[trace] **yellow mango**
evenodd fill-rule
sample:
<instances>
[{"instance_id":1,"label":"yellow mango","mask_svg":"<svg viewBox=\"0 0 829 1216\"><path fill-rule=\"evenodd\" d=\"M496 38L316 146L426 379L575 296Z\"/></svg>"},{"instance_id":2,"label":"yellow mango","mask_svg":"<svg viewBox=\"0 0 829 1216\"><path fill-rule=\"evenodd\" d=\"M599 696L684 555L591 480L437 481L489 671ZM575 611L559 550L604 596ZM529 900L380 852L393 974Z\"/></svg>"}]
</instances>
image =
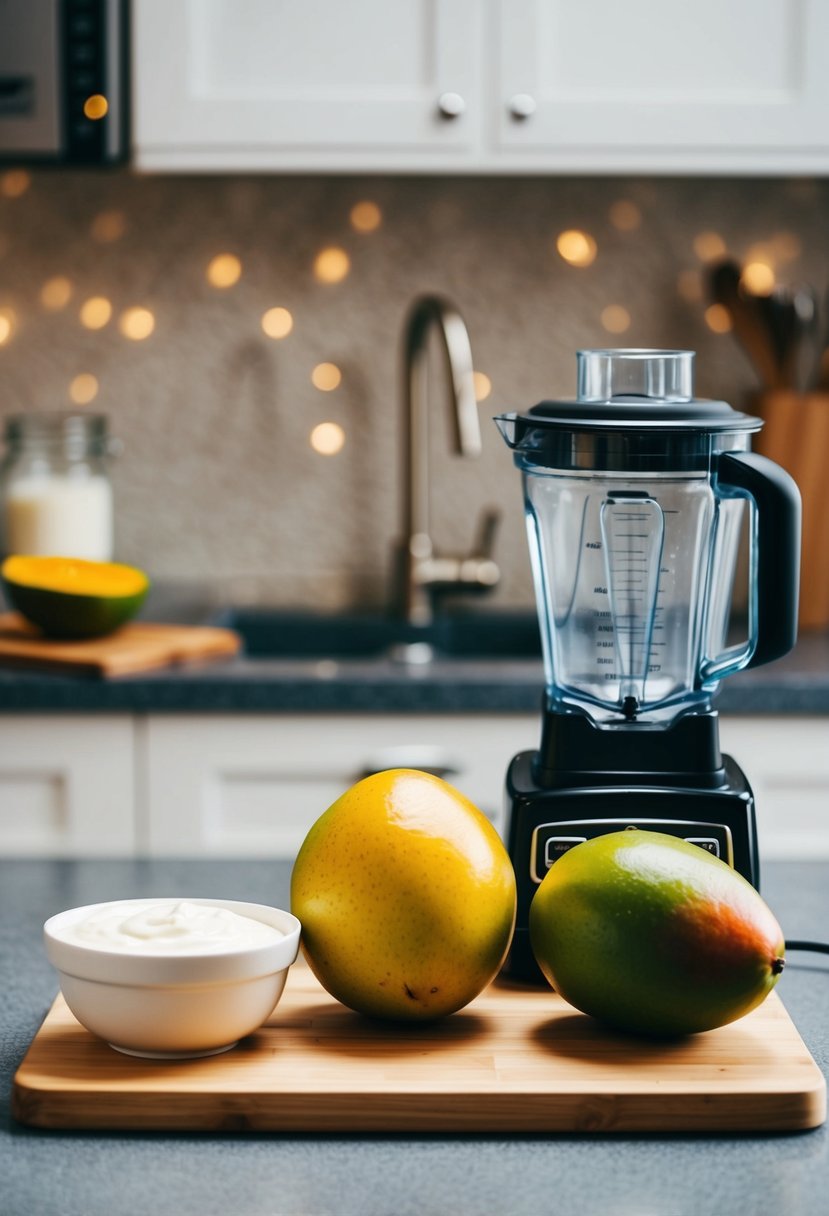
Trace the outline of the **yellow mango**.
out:
<instances>
[{"instance_id":1,"label":"yellow mango","mask_svg":"<svg viewBox=\"0 0 829 1216\"><path fill-rule=\"evenodd\" d=\"M440 778L417 770L393 769L366 777L343 794L312 826L299 852L292 873L291 908L302 924L302 947L311 968L326 990L348 1007L375 1017L411 1020L433 1019L452 1013L469 1003L496 975L509 947L515 922L516 890L512 863L494 826L468 799Z\"/></svg>"}]
</instances>

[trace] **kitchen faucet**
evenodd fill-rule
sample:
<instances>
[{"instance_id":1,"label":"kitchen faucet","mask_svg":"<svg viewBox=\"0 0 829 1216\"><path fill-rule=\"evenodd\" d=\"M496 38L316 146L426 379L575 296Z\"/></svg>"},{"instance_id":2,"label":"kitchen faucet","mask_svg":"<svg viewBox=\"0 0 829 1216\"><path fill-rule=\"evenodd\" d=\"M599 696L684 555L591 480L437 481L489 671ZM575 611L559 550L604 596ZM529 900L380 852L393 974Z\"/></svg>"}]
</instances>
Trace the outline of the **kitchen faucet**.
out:
<instances>
[{"instance_id":1,"label":"kitchen faucet","mask_svg":"<svg viewBox=\"0 0 829 1216\"><path fill-rule=\"evenodd\" d=\"M428 340L433 327L439 332L445 351L457 453L466 456L479 455L482 447L474 383L471 347L465 323L455 307L440 296L426 295L416 299L407 318L404 335L404 428L403 535L399 547L395 599L398 610L411 625L425 626L433 621L433 593L491 590L501 576L491 554L500 513L494 510L484 511L479 542L468 556L436 555L429 523L429 407Z\"/></svg>"}]
</instances>

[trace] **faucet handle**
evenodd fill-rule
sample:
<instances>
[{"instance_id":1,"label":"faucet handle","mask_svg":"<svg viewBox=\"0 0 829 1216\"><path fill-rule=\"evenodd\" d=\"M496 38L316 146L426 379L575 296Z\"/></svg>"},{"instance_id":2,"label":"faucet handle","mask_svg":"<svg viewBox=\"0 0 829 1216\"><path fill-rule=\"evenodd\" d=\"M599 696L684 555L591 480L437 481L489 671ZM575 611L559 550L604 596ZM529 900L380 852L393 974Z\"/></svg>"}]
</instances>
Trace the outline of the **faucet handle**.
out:
<instances>
[{"instance_id":1,"label":"faucet handle","mask_svg":"<svg viewBox=\"0 0 829 1216\"><path fill-rule=\"evenodd\" d=\"M480 521L478 533L478 539L473 550L476 555L487 558L491 557L494 551L496 537L501 523L502 513L498 508L488 507L483 510Z\"/></svg>"},{"instance_id":2,"label":"faucet handle","mask_svg":"<svg viewBox=\"0 0 829 1216\"><path fill-rule=\"evenodd\" d=\"M500 581L500 570L492 556L496 536L501 519L501 512L494 508L486 508L482 513L478 533L478 538L470 556L460 561L458 583L470 590L486 591L492 588Z\"/></svg>"},{"instance_id":3,"label":"faucet handle","mask_svg":"<svg viewBox=\"0 0 829 1216\"><path fill-rule=\"evenodd\" d=\"M477 542L468 556L439 556L430 552L418 555L408 550L412 563L412 583L424 592L485 592L496 586L500 579L500 570L491 556L501 515L497 509L488 508L483 511L480 522Z\"/></svg>"}]
</instances>

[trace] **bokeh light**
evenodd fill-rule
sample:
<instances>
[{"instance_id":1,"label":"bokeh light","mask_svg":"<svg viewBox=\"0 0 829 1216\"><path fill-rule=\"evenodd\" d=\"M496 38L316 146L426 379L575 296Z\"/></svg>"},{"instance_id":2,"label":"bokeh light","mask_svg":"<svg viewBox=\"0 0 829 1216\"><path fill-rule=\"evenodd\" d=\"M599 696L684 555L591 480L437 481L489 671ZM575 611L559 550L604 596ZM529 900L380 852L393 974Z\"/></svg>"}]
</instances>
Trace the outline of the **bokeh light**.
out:
<instances>
[{"instance_id":1,"label":"bokeh light","mask_svg":"<svg viewBox=\"0 0 829 1216\"><path fill-rule=\"evenodd\" d=\"M600 314L600 320L603 327L608 333L619 334L626 332L630 328L631 320L629 312L621 305L612 304L605 307Z\"/></svg>"},{"instance_id":2,"label":"bokeh light","mask_svg":"<svg viewBox=\"0 0 829 1216\"><path fill-rule=\"evenodd\" d=\"M71 281L66 276L54 276L44 283L40 292L40 299L43 307L50 311L58 311L66 306L70 301L73 289Z\"/></svg>"},{"instance_id":3,"label":"bokeh light","mask_svg":"<svg viewBox=\"0 0 829 1216\"><path fill-rule=\"evenodd\" d=\"M289 310L283 307L274 307L267 310L262 316L261 325L265 334L272 339L280 339L286 337L293 329L293 317Z\"/></svg>"},{"instance_id":4,"label":"bokeh light","mask_svg":"<svg viewBox=\"0 0 829 1216\"><path fill-rule=\"evenodd\" d=\"M29 188L31 184L31 175L24 169L12 169L5 172L0 179L0 194L7 198L16 198L22 196Z\"/></svg>"},{"instance_id":5,"label":"bokeh light","mask_svg":"<svg viewBox=\"0 0 829 1216\"><path fill-rule=\"evenodd\" d=\"M315 258L313 266L313 273L318 281L330 284L342 281L350 271L350 260L347 254L343 249L335 247L329 247L320 251Z\"/></svg>"},{"instance_id":6,"label":"bokeh light","mask_svg":"<svg viewBox=\"0 0 829 1216\"><path fill-rule=\"evenodd\" d=\"M636 230L642 223L642 214L640 209L633 201L626 199L619 199L612 204L609 210L609 218L611 223L618 231L627 232Z\"/></svg>"},{"instance_id":7,"label":"bokeh light","mask_svg":"<svg viewBox=\"0 0 829 1216\"><path fill-rule=\"evenodd\" d=\"M99 213L94 217L90 226L90 234L95 241L106 244L119 240L123 235L126 229L126 216L121 210L106 210Z\"/></svg>"},{"instance_id":8,"label":"bokeh light","mask_svg":"<svg viewBox=\"0 0 829 1216\"><path fill-rule=\"evenodd\" d=\"M770 294L774 288L776 279L774 269L766 262L757 260L748 262L743 268L740 282L746 290L755 295L765 296Z\"/></svg>"},{"instance_id":9,"label":"bokeh light","mask_svg":"<svg viewBox=\"0 0 829 1216\"><path fill-rule=\"evenodd\" d=\"M722 304L714 303L705 309L704 318L707 325L712 332L719 334L724 334L730 332L732 328L732 323L730 315L727 309Z\"/></svg>"},{"instance_id":10,"label":"bokeh light","mask_svg":"<svg viewBox=\"0 0 829 1216\"><path fill-rule=\"evenodd\" d=\"M721 235L713 231L707 230L699 233L693 238L692 246L695 254L703 262L713 261L724 256L727 251L727 246Z\"/></svg>"},{"instance_id":11,"label":"bokeh light","mask_svg":"<svg viewBox=\"0 0 829 1216\"><path fill-rule=\"evenodd\" d=\"M311 373L311 380L315 387L322 391L332 391L338 387L342 380L342 374L338 366L329 362L324 362L315 366Z\"/></svg>"},{"instance_id":12,"label":"bokeh light","mask_svg":"<svg viewBox=\"0 0 829 1216\"><path fill-rule=\"evenodd\" d=\"M82 304L79 315L82 324L86 329L95 330L103 328L108 324L112 314L112 305L108 298L97 296L88 299Z\"/></svg>"},{"instance_id":13,"label":"bokeh light","mask_svg":"<svg viewBox=\"0 0 829 1216\"><path fill-rule=\"evenodd\" d=\"M490 396L492 389L491 379L484 373L476 370L473 374L476 400L480 402L485 400Z\"/></svg>"},{"instance_id":14,"label":"bokeh light","mask_svg":"<svg viewBox=\"0 0 829 1216\"><path fill-rule=\"evenodd\" d=\"M16 317L11 309L2 309L0 312L0 346L6 345L13 335Z\"/></svg>"},{"instance_id":15,"label":"bokeh light","mask_svg":"<svg viewBox=\"0 0 829 1216\"><path fill-rule=\"evenodd\" d=\"M351 209L349 218L352 226L357 232L366 233L374 231L382 224L382 212L378 205L371 201L365 200L355 204Z\"/></svg>"},{"instance_id":16,"label":"bokeh light","mask_svg":"<svg viewBox=\"0 0 829 1216\"><path fill-rule=\"evenodd\" d=\"M560 256L571 265L582 268L592 264L597 254L597 247L596 242L590 234L576 229L561 231L556 241L556 247Z\"/></svg>"},{"instance_id":17,"label":"bokeh light","mask_svg":"<svg viewBox=\"0 0 829 1216\"><path fill-rule=\"evenodd\" d=\"M92 373L81 373L73 378L69 386L68 394L71 401L78 405L87 405L98 395L99 385L97 378Z\"/></svg>"},{"instance_id":18,"label":"bokeh light","mask_svg":"<svg viewBox=\"0 0 829 1216\"><path fill-rule=\"evenodd\" d=\"M319 454L326 455L334 455L341 451L345 442L345 432L339 424L332 422L323 422L314 427L310 435L310 444L313 450Z\"/></svg>"},{"instance_id":19,"label":"bokeh light","mask_svg":"<svg viewBox=\"0 0 829 1216\"><path fill-rule=\"evenodd\" d=\"M119 318L119 329L123 336L135 341L144 340L152 334L155 328L155 316L147 307L135 306L124 311Z\"/></svg>"},{"instance_id":20,"label":"bokeh light","mask_svg":"<svg viewBox=\"0 0 829 1216\"><path fill-rule=\"evenodd\" d=\"M224 289L234 286L240 279L242 272L242 265L240 260L235 254L223 253L215 256L209 263L206 272L207 281L214 287Z\"/></svg>"}]
</instances>

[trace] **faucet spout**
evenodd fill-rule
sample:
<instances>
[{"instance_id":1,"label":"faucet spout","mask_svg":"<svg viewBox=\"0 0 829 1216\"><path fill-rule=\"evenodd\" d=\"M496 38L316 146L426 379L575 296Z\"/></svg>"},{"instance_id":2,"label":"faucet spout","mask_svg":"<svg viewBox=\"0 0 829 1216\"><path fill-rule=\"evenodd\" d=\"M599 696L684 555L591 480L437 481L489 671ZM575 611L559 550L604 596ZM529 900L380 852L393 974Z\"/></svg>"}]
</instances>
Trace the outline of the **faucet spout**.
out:
<instances>
[{"instance_id":1,"label":"faucet spout","mask_svg":"<svg viewBox=\"0 0 829 1216\"><path fill-rule=\"evenodd\" d=\"M432 593L437 590L486 589L498 582L499 573L488 552L460 558L436 558L430 530L429 461L429 398L428 343L433 329L438 333L444 351L456 450L462 456L480 455L482 445L474 382L472 353L467 327L455 306L441 296L427 295L415 300L407 319L404 334L404 417L403 538L401 542L397 594L398 608L411 624L428 625L433 618ZM486 532L492 540L492 528Z\"/></svg>"}]
</instances>

